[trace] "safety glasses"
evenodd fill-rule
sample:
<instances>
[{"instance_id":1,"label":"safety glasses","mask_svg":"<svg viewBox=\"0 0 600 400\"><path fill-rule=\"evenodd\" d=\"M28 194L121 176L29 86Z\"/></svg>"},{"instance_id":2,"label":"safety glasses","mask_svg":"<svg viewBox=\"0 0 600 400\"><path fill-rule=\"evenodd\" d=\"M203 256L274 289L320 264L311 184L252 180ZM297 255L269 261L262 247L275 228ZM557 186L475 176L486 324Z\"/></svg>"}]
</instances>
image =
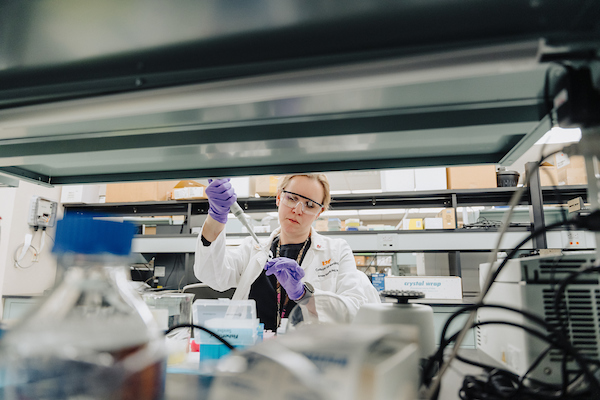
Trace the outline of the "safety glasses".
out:
<instances>
[{"instance_id":1,"label":"safety glasses","mask_svg":"<svg viewBox=\"0 0 600 400\"><path fill-rule=\"evenodd\" d=\"M292 208L296 208L298 204L301 204L303 213L313 215L317 215L323 209L323 205L311 199L296 193L291 192L283 190L282 192L281 201L285 206Z\"/></svg>"}]
</instances>

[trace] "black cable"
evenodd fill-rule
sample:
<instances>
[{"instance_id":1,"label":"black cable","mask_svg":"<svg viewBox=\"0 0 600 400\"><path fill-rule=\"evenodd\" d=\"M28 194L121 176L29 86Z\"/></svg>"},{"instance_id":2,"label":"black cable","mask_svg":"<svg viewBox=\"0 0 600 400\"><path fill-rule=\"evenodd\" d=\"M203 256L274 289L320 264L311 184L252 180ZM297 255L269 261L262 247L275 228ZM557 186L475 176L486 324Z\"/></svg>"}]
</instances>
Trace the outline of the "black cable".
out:
<instances>
[{"instance_id":1,"label":"black cable","mask_svg":"<svg viewBox=\"0 0 600 400\"><path fill-rule=\"evenodd\" d=\"M560 226L572 223L566 219L563 208L561 206L563 221L536 230L526 239L515 248L511 252L503 261L493 274L489 275L490 279L486 283L486 287L482 289L482 293L478 301L478 304L483 304L484 297L488 292L492 284L494 283L502 269L506 265L508 261L514 257L519 249L526 243L533 238L557 226ZM546 155L542 154L546 144L543 145L541 153L541 158L534 168L527 171L527 176L525 185L529 186L529 182L534 172L539 169L541 163L548 157L564 149L559 150ZM442 376L438 376L438 380L436 383L435 390L430 399L437 399L440 388L439 386L441 377ZM557 202L560 208L561 201L560 193L553 185L553 190L557 198ZM599 389L600 385L596 379L592 376L591 383ZM569 342L565 341L564 346L576 352L574 348L571 347ZM459 333L460 336L468 328L467 323ZM582 367L585 371L586 375L589 379L589 371L583 364ZM424 368L423 381L427 378ZM445 368L441 369L440 375L445 371ZM494 263L491 262L490 268L493 268ZM442 354L441 358L443 362L443 348L441 354ZM472 315L468 320L472 322ZM561 334L556 335L560 338ZM439 344L441 348L443 343ZM435 363L432 360L430 364ZM447 344L442 347L446 348ZM450 362L452 357L447 361ZM497 241L500 243L501 239ZM456 352L452 354L455 356ZM440 353L436 353L437 356Z\"/></svg>"},{"instance_id":2,"label":"black cable","mask_svg":"<svg viewBox=\"0 0 600 400\"><path fill-rule=\"evenodd\" d=\"M199 329L209 334L214 337L221 342L228 348L231 350L237 349L226 340L216 333L206 328L199 325L193 324L179 324L171 327L165 332L165 335L170 333L171 332L176 329L185 328L194 328Z\"/></svg>"},{"instance_id":3,"label":"black cable","mask_svg":"<svg viewBox=\"0 0 600 400\"><path fill-rule=\"evenodd\" d=\"M517 387L516 393L518 394L523 388L523 385L528 375L539 365L549 352L553 349L553 345L549 345L543 352L541 352L538 356L532 363L529 367L527 371L519 378L519 383Z\"/></svg>"},{"instance_id":4,"label":"black cable","mask_svg":"<svg viewBox=\"0 0 600 400\"><path fill-rule=\"evenodd\" d=\"M458 315L481 308L496 308L514 312L522 315L531 320L546 330L551 335L547 336L548 340L552 337L556 344L555 348L562 349L572 349L572 352L576 352L565 337L554 331L553 326L545 321L537 315L525 311L502 305L492 304L474 304L462 308L458 310L449 317L442 330L439 348L437 352L430 357L423 370L423 381L426 385L430 382L436 363L441 363L443 360L443 354L445 349L455 338L457 334L453 335L449 340L445 337L451 323ZM546 351L534 361L527 372L523 375L522 380L540 363L547 351ZM490 367L483 364L471 364L486 369L493 369L496 367ZM589 366L589 362L580 359L580 365L584 364ZM566 375L563 375L563 379L566 380ZM569 353L569 351L564 351L564 353ZM582 369L587 370L587 368Z\"/></svg>"},{"instance_id":5,"label":"black cable","mask_svg":"<svg viewBox=\"0 0 600 400\"><path fill-rule=\"evenodd\" d=\"M511 251L492 275L486 287L482 289L479 305L482 305L485 297L490 290L491 286L510 259L514 258L517 253L527 242L545 232L556 227L571 224L582 227L591 228L597 230L600 228L600 211L596 211L588 216L582 217L578 216L571 220L557 222L535 230L526 238L515 247ZM435 358L431 358L423 371L422 381L426 383L430 383L433 376L433 371L436 365L436 361L441 364L443 361L443 351L448 344L441 342L440 345L441 350L436 353ZM597 388L600 393L600 384L592 375L590 380ZM590 378L590 374L588 368L582 367L587 377ZM585 365L589 365L584 361L582 361L578 354L577 358ZM567 341L564 346L571 348ZM550 328L549 332L553 331ZM436 396L431 398L438 398Z\"/></svg>"},{"instance_id":6,"label":"black cable","mask_svg":"<svg viewBox=\"0 0 600 400\"><path fill-rule=\"evenodd\" d=\"M543 333L524 325L506 321L497 321L493 320L491 321L484 321L475 323L474 322L470 328L475 328L479 326L490 325L504 325L516 327L521 329L556 348L560 349L568 353L580 365L590 384L594 389L594 393L600 393L600 384L592 372L587 368L588 362L582 359L576 349L567 342L561 343L555 339L548 336ZM458 332L448 339L448 343L454 341L461 334ZM552 385L543 384L550 387ZM501 370L498 367L494 369ZM513 373L509 372L507 373L511 374ZM525 400L528 397L524 397Z\"/></svg>"},{"instance_id":7,"label":"black cable","mask_svg":"<svg viewBox=\"0 0 600 400\"><path fill-rule=\"evenodd\" d=\"M440 339L440 344L437 352L430 357L423 370L422 382L428 384L433 376L437 363L441 364L443 361L443 356L445 349L451 342L451 340L445 338L450 325L455 318L464 313L476 310L480 308L496 308L514 312L522 315L544 328L549 332L551 332L551 326L538 316L529 312L502 305L494 304L487 304L480 303L462 307L449 316L441 332ZM478 366L483 368L482 365L476 365Z\"/></svg>"},{"instance_id":8,"label":"black cable","mask_svg":"<svg viewBox=\"0 0 600 400\"><path fill-rule=\"evenodd\" d=\"M443 352L446 346L444 345L445 335L447 328L452 320L467 310L474 310L483 306L483 301L497 277L508 261L514 257L522 246L523 246L532 239L552 228L565 224L566 223L561 221L538 229L534 231L518 244L505 258L493 274L487 287L483 288L480 302L471 306L468 306L461 309L452 314L448 319L442 333L440 344L440 349L436 354L436 358L431 361L431 365L427 365L423 372L423 382L427 382L434 377L432 375L436 360L440 365L443 361ZM539 321L540 317L531 315Z\"/></svg>"}]
</instances>

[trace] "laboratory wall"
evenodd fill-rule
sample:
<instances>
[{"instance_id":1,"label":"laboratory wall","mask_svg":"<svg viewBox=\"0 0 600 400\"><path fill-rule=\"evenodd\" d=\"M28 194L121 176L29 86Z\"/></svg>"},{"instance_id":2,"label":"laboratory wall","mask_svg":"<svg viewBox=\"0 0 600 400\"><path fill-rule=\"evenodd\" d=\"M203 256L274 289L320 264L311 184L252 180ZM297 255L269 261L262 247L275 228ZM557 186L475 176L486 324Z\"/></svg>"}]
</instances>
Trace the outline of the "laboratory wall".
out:
<instances>
[{"instance_id":1,"label":"laboratory wall","mask_svg":"<svg viewBox=\"0 0 600 400\"><path fill-rule=\"evenodd\" d=\"M51 252L55 230L55 228L48 228L44 248L39 255L37 262L30 263L31 257L31 251L23 260L23 266L29 268L22 269L15 266L14 258L15 252L23 245L26 234L33 234L32 246L39 248L42 234L41 230L36 232L27 224L30 205L30 201L33 196L41 196L53 201L60 201L60 187L49 188L21 181L18 188L0 188L0 215L2 219L0 232L0 296L13 295L40 295L54 284L56 273L56 261ZM57 218L62 216L61 208L59 207ZM0 306L0 319L2 310Z\"/></svg>"}]
</instances>

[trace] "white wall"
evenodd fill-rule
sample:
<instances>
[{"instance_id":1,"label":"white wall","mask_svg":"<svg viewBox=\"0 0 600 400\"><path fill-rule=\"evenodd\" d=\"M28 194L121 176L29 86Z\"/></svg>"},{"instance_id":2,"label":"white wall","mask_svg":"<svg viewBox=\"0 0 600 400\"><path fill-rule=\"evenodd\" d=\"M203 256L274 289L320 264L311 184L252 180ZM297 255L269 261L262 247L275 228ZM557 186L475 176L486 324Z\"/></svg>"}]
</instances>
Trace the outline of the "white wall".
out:
<instances>
[{"instance_id":1,"label":"white wall","mask_svg":"<svg viewBox=\"0 0 600 400\"><path fill-rule=\"evenodd\" d=\"M23 243L26 233L34 233L27 223L30 201L33 195L41 196L54 201L60 201L60 187L49 188L21 181L18 188L0 188L0 215L2 222L0 241L0 296L7 295L39 295L54 284L56 273L56 261L50 252L53 244L54 228L48 228L45 246L39 257L39 262L35 263L29 269L20 269L14 266L14 253ZM39 249L41 235L41 230L35 233L32 245ZM63 215L60 206L58 218ZM0 319L2 310L0 306Z\"/></svg>"}]
</instances>

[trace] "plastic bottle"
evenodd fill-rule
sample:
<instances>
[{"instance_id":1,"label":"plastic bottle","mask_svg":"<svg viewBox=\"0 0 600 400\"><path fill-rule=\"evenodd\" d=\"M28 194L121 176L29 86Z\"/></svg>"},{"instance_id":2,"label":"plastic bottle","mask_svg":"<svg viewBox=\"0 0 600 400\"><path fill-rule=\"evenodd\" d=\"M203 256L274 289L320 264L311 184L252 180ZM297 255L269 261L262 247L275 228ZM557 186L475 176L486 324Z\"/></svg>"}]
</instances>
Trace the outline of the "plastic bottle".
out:
<instances>
[{"instance_id":1,"label":"plastic bottle","mask_svg":"<svg viewBox=\"0 0 600 400\"><path fill-rule=\"evenodd\" d=\"M158 328L149 308L128 283L127 260L135 227L131 224L81 217L69 217L58 222L54 252L58 257L62 278L49 295L37 308L7 332L0 343L0 361L3 365L4 384L0 382L0 399L36 399L40 400L77 399L155 400L164 398L164 388L166 368L166 354L163 334Z\"/></svg>"}]
</instances>

